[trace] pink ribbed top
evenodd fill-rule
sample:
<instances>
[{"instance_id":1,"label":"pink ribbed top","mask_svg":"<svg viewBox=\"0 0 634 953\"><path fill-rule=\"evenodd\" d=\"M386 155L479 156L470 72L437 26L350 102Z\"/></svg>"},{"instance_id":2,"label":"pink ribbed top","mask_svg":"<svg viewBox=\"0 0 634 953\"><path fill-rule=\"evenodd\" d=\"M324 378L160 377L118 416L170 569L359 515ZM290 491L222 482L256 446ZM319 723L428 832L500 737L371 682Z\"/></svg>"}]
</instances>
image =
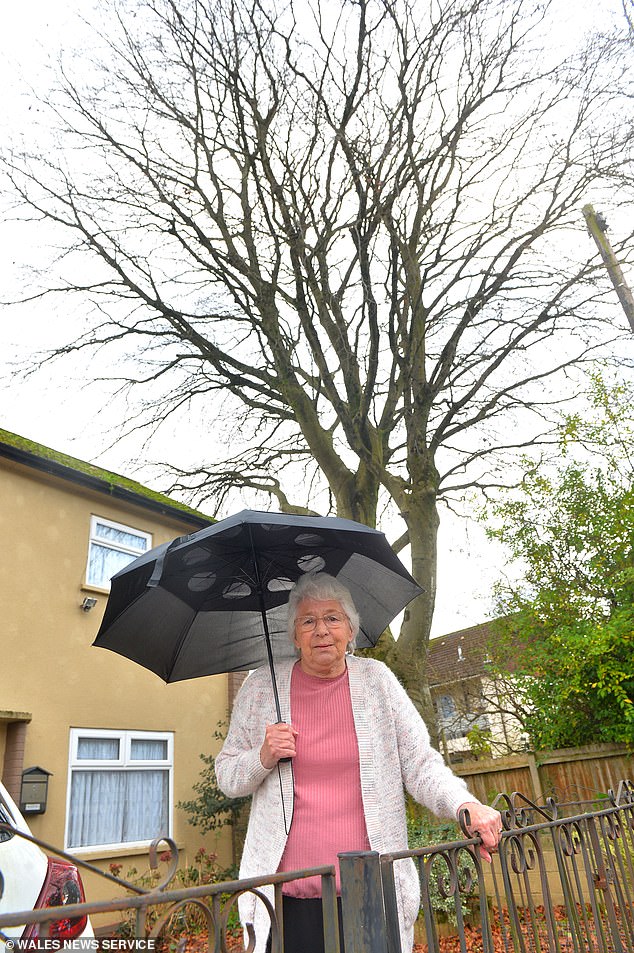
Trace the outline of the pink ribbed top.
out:
<instances>
[{"instance_id":1,"label":"pink ribbed top","mask_svg":"<svg viewBox=\"0 0 634 953\"><path fill-rule=\"evenodd\" d=\"M362 802L357 738L354 723L347 670L335 679L325 679L305 674L297 662L291 676L291 708L293 725L298 731L293 769L294 775L294 810L290 833L278 870L285 871L335 864L337 892L341 892L337 854L342 851L370 850ZM286 884L283 892L296 897L320 897L321 881L318 876Z\"/></svg>"}]
</instances>

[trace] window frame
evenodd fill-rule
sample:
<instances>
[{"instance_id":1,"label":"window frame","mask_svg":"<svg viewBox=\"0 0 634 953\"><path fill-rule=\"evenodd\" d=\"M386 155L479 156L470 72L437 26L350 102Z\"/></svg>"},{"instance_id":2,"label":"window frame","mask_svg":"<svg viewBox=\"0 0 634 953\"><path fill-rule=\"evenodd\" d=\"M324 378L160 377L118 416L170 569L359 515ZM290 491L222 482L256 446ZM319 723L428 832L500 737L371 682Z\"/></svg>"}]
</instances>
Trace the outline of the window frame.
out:
<instances>
[{"instance_id":1,"label":"window frame","mask_svg":"<svg viewBox=\"0 0 634 953\"><path fill-rule=\"evenodd\" d=\"M123 852L130 849L147 848L153 839L117 842L80 846L68 844L71 826L71 797L74 771L85 771L102 772L113 771L166 770L168 775L167 792L167 831L161 832L169 837L173 837L174 813L174 732L125 729L70 728L69 755L64 842L65 850L72 850L75 854L116 851ZM119 739L119 757L115 759L95 759L79 758L78 753L79 741L84 738L95 739ZM166 744L166 759L133 759L132 754L132 741L160 741Z\"/></svg>"},{"instance_id":2,"label":"window frame","mask_svg":"<svg viewBox=\"0 0 634 953\"><path fill-rule=\"evenodd\" d=\"M121 553L129 555L131 561L152 548L152 533L116 521L109 518L91 514L89 532L88 548L84 581L84 588L110 592L110 579L97 581L90 580L91 553L93 544ZM108 540L97 535L97 525L103 525L107 527L143 538L146 542L146 549L138 549Z\"/></svg>"}]
</instances>

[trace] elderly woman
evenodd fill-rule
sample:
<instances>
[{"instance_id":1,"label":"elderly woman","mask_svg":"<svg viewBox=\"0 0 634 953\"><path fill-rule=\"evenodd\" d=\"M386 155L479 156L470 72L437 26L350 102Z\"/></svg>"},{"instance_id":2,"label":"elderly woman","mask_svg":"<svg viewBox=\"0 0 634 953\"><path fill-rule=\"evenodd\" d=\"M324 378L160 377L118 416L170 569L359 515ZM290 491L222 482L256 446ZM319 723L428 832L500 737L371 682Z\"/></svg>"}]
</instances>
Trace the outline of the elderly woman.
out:
<instances>
[{"instance_id":1,"label":"elderly woman","mask_svg":"<svg viewBox=\"0 0 634 953\"><path fill-rule=\"evenodd\" d=\"M338 873L337 854L344 851L367 850L390 852L408 848L404 789L441 818L456 818L461 808L468 807L472 829L480 834L485 859L497 845L502 825L499 813L477 801L430 744L428 730L398 680L382 662L350 655L360 620L348 590L329 574L317 573L302 577L290 594L288 613L289 634L300 658L275 664L284 723L276 723L268 669L259 669L246 679L236 700L226 741L215 762L218 784L229 797L253 795L239 876L247 877L333 864ZM285 885L284 916L285 953L323 953L319 877L298 880ZM414 863L409 859L394 864L403 953L413 949L413 925L419 909L419 885ZM251 893L241 897L240 918L255 925L256 953L266 951L270 920L263 904Z\"/></svg>"}]
</instances>

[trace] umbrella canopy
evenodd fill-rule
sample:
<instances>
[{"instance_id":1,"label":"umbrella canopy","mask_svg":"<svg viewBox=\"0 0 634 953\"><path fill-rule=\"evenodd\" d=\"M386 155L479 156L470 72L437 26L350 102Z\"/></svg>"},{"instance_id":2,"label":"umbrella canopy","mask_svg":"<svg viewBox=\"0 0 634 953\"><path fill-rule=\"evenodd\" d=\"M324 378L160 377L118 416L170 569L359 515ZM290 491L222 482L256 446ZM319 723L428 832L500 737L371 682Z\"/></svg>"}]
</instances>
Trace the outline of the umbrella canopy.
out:
<instances>
[{"instance_id":1,"label":"umbrella canopy","mask_svg":"<svg viewBox=\"0 0 634 953\"><path fill-rule=\"evenodd\" d=\"M108 648L146 667L168 682L206 675L248 670L269 662L273 673L273 660L294 656L294 648L286 632L286 606L291 588L306 573L324 571L338 578L350 591L362 621L356 645L372 646L393 618L422 591L395 554L382 533L356 522L334 517L309 517L245 510L207 528L158 547L138 558L112 577L111 591L95 645Z\"/></svg>"}]
</instances>

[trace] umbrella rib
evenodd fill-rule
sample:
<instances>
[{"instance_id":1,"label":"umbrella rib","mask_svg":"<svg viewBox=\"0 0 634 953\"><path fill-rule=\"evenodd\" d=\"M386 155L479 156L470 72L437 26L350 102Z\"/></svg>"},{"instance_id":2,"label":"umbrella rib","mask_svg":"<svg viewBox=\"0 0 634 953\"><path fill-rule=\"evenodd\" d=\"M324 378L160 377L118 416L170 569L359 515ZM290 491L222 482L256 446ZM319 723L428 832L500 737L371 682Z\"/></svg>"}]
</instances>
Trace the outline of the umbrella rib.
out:
<instances>
[{"instance_id":1,"label":"umbrella rib","mask_svg":"<svg viewBox=\"0 0 634 953\"><path fill-rule=\"evenodd\" d=\"M181 633L176 641L175 648L170 661L168 676L165 680L168 682L176 666L177 661L183 647L187 639L192 623L195 618L196 614L195 610L191 610L189 621L182 626Z\"/></svg>"}]
</instances>

